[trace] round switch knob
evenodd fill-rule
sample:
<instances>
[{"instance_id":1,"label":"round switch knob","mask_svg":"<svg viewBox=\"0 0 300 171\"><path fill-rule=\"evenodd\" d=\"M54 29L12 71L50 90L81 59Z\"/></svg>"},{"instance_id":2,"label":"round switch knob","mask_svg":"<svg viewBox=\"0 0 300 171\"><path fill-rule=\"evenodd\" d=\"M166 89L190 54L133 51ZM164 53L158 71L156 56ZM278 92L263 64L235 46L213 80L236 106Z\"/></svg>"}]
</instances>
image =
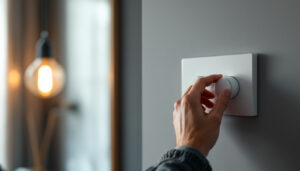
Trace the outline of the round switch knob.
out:
<instances>
[{"instance_id":1,"label":"round switch knob","mask_svg":"<svg viewBox=\"0 0 300 171\"><path fill-rule=\"evenodd\" d=\"M239 83L237 79L231 76L223 76L220 80L219 79L217 83L216 81L215 89L215 93L218 95L225 89L230 89L231 91L231 97L229 98L233 99L238 95L240 87L239 89Z\"/></svg>"}]
</instances>

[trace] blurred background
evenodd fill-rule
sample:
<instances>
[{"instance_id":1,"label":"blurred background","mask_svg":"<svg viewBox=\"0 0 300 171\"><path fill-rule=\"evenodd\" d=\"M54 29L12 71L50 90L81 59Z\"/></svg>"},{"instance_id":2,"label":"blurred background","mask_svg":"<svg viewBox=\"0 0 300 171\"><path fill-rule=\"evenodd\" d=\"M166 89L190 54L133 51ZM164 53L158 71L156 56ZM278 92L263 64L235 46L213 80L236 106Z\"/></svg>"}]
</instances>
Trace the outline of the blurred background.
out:
<instances>
[{"instance_id":1,"label":"blurred background","mask_svg":"<svg viewBox=\"0 0 300 171\"><path fill-rule=\"evenodd\" d=\"M3 170L12 171L41 170L70 171L79 170L83 171L136 170L141 170L141 49L140 30L141 26L140 1L119 2L118 0L0 0L0 161L0 165Z\"/></svg>"}]
</instances>

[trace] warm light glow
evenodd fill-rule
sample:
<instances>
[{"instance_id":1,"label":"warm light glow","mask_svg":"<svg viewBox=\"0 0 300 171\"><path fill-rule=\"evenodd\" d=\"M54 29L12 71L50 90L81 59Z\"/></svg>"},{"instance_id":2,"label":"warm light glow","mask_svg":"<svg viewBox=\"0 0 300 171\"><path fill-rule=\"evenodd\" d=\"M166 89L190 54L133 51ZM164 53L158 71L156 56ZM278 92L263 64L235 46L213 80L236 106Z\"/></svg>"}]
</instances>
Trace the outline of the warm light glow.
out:
<instances>
[{"instance_id":1,"label":"warm light glow","mask_svg":"<svg viewBox=\"0 0 300 171\"><path fill-rule=\"evenodd\" d=\"M13 88L15 88L19 86L21 77L19 71L17 69L13 69L9 71L8 78L9 85Z\"/></svg>"},{"instance_id":2,"label":"warm light glow","mask_svg":"<svg viewBox=\"0 0 300 171\"><path fill-rule=\"evenodd\" d=\"M51 92L53 88L53 72L50 66L44 65L40 67L38 71L38 77L37 81L38 87L39 92L44 96L48 96Z\"/></svg>"},{"instance_id":3,"label":"warm light glow","mask_svg":"<svg viewBox=\"0 0 300 171\"><path fill-rule=\"evenodd\" d=\"M29 65L25 72L25 84L27 89L32 93L40 97L45 98L50 98L56 95L61 92L64 86L65 80L65 76L64 69L52 58L43 58L39 57L34 60L32 64Z\"/></svg>"}]
</instances>

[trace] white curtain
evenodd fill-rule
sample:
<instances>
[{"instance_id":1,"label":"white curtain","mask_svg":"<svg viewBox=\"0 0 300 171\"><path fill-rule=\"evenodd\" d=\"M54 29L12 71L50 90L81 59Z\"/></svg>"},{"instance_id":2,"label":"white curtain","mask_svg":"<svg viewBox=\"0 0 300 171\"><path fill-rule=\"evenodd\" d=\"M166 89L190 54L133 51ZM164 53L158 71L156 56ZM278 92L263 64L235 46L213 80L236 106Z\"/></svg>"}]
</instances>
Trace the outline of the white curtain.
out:
<instances>
[{"instance_id":1,"label":"white curtain","mask_svg":"<svg viewBox=\"0 0 300 171\"><path fill-rule=\"evenodd\" d=\"M79 113L67 113L63 123L64 129L64 144L63 148L64 152L64 171L82 170L87 171L107 171L111 170L110 143L110 107L109 86L110 42L110 23L111 21L109 0L66 0L66 19L65 38L66 56L65 58L67 70L67 79L66 95L67 99L79 103Z\"/></svg>"},{"instance_id":2,"label":"white curtain","mask_svg":"<svg viewBox=\"0 0 300 171\"><path fill-rule=\"evenodd\" d=\"M6 18L7 16L6 12L7 12L6 0L0 0L0 163L3 167L7 167L6 154L6 102L6 85L7 87L6 80L6 76L7 50L6 52L7 46L7 22Z\"/></svg>"}]
</instances>

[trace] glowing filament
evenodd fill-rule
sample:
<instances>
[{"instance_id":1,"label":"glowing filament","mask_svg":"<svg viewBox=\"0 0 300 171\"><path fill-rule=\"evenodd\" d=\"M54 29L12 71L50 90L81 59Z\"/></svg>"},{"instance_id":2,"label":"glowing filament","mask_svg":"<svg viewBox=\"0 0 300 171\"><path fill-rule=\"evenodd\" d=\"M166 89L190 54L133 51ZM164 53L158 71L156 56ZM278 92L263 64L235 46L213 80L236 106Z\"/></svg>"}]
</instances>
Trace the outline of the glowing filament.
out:
<instances>
[{"instance_id":1,"label":"glowing filament","mask_svg":"<svg viewBox=\"0 0 300 171\"><path fill-rule=\"evenodd\" d=\"M38 71L38 81L37 79L38 88L41 94L45 96L49 95L51 92L53 88L53 77L52 68L51 70L50 66L44 66L46 65L42 66L41 66Z\"/></svg>"}]
</instances>

